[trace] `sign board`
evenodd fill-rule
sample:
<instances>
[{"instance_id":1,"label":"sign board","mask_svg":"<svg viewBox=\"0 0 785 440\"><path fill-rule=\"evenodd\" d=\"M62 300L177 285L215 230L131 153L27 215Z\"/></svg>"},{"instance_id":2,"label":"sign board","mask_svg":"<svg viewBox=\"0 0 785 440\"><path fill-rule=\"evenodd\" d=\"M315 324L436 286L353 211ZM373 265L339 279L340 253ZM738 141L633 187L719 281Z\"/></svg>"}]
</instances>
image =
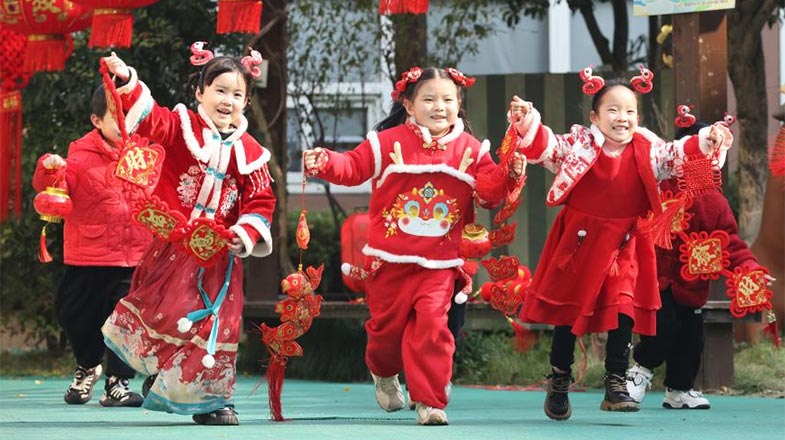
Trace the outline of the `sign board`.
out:
<instances>
[{"instance_id":1,"label":"sign board","mask_svg":"<svg viewBox=\"0 0 785 440\"><path fill-rule=\"evenodd\" d=\"M686 13L701 12L714 10L731 9L735 8L735 0L633 0L633 14L636 16L645 16L662 15Z\"/></svg>"}]
</instances>

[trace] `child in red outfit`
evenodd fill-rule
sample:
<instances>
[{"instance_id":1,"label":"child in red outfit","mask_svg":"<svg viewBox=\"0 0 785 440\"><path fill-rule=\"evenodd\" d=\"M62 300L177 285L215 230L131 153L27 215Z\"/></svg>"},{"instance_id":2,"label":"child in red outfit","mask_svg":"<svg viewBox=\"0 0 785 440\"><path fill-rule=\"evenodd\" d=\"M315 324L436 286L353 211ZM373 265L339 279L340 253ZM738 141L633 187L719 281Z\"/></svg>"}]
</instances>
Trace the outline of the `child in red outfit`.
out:
<instances>
[{"instance_id":1,"label":"child in red outfit","mask_svg":"<svg viewBox=\"0 0 785 440\"><path fill-rule=\"evenodd\" d=\"M130 295L120 302L103 327L107 345L137 370L155 377L143 404L146 409L192 415L197 424L235 425L239 423L232 402L236 375L235 364L241 328L243 298L242 259L249 256L264 257L272 252L270 226L276 202L267 168L270 152L257 143L246 131L248 124L243 112L247 104L252 82L251 71L240 60L226 56L204 58L205 52L196 43L191 50L199 49L199 59L191 59L203 64L194 92L199 105L195 113L181 104L170 110L157 105L135 71L114 54L104 59L109 71L125 84L118 88L128 125L137 126L137 133L166 147L166 158L154 196L191 221L206 219L228 228L234 235L227 253L217 255L215 263L205 269L177 243L156 239L146 252L134 278Z\"/></svg>"},{"instance_id":2,"label":"child in red outfit","mask_svg":"<svg viewBox=\"0 0 785 440\"><path fill-rule=\"evenodd\" d=\"M460 112L460 90L474 82L455 69L415 68L404 73L393 94L394 102L390 115L354 150L343 154L319 148L303 152L306 171L334 183L351 186L372 180L369 214L371 222L368 243L363 251L367 258L366 267L373 273L367 281L366 300L371 315L366 325L367 334L366 361L376 385L377 402L386 411L396 411L406 406L397 375L404 369L411 400L415 401L419 424L434 425L448 424L444 410L448 402L446 388L450 382L454 341L446 322L458 271L465 261L458 255L463 227L473 215L474 197L485 207L497 206L523 173L523 159L518 155L511 161L509 176L490 158L488 141L482 143L468 133ZM500 175L487 190L475 185L477 176L486 173Z\"/></svg>"},{"instance_id":3,"label":"child in red outfit","mask_svg":"<svg viewBox=\"0 0 785 440\"><path fill-rule=\"evenodd\" d=\"M679 248L681 241L677 236L672 249L657 249L657 268L662 307L657 313L657 332L655 336L642 335L633 352L633 358L637 363L627 371L627 385L630 396L638 402L642 401L653 376L652 370L665 362L666 367L664 407L676 409L710 409L710 403L701 393L692 389L700 365L703 351L704 337L702 308L708 300L710 281L698 279L693 281L684 280L680 274L682 265ZM738 227L728 202L719 189L694 197L691 206L687 211L690 215L688 232L721 230L728 233L730 241L726 249L729 253L730 267L749 266L756 269L761 267L747 245L738 235ZM690 127L677 129L676 138L697 134L700 129L709 125L700 121ZM660 183L660 190L676 195L679 191L674 178Z\"/></svg>"},{"instance_id":4,"label":"child in red outfit","mask_svg":"<svg viewBox=\"0 0 785 440\"><path fill-rule=\"evenodd\" d=\"M610 81L602 86L592 98L591 127L574 125L569 134L557 135L541 123L539 113L516 95L512 100L510 113L520 137L519 146L531 163L540 163L556 175L546 200L549 206L564 205L550 231L530 288L520 313L521 321L547 323L555 326L550 357L552 367L544 409L547 416L556 420L566 420L572 415L568 396L576 337L588 333L607 331L605 393L600 409L610 411L638 411L638 404L628 396L625 378L632 332L655 335L656 311L660 306L653 238L648 234L639 232L636 226L650 211L657 215L662 211L656 183L675 174L674 160L687 154L712 154L722 164L732 138L726 127L717 125L701 130L700 135L668 144L651 132L638 126L638 100L633 85L619 81Z\"/></svg>"},{"instance_id":5,"label":"child in red outfit","mask_svg":"<svg viewBox=\"0 0 785 440\"><path fill-rule=\"evenodd\" d=\"M111 351L106 349L100 328L119 300L128 294L133 272L147 246L152 242L152 234L131 219L130 208L136 196L124 190L122 181L114 176L114 171L119 157L118 144L121 139L115 120L107 108L104 89L101 85L93 94L91 121L95 129L69 145L67 160L56 154L46 154L39 159L33 178L33 187L40 192L63 177L74 207L64 224L64 253L65 273L60 282L55 300L58 320L73 350L77 363L73 380L64 397L67 404L84 404L91 399L93 387L102 373L101 362L106 351L107 361L105 391L99 402L103 406L142 406L142 396L129 390L129 381L136 373Z\"/></svg>"}]
</instances>

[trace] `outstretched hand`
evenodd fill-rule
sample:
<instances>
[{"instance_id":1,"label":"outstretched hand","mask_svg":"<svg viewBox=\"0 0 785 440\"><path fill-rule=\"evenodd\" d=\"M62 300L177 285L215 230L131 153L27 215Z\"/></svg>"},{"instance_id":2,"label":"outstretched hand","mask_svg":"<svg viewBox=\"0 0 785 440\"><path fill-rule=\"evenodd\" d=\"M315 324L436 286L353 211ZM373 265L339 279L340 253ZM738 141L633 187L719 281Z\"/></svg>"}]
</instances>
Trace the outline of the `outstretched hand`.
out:
<instances>
[{"instance_id":1,"label":"outstretched hand","mask_svg":"<svg viewBox=\"0 0 785 440\"><path fill-rule=\"evenodd\" d=\"M509 163L509 173L511 178L517 181L518 180L525 175L526 166L527 164L526 157L520 153L516 151L513 155Z\"/></svg>"},{"instance_id":2,"label":"outstretched hand","mask_svg":"<svg viewBox=\"0 0 785 440\"><path fill-rule=\"evenodd\" d=\"M527 128L523 122L533 107L531 102L528 102L515 95L510 103L510 109L508 115L509 122L515 125L516 130L520 136L525 132Z\"/></svg>"},{"instance_id":3,"label":"outstretched hand","mask_svg":"<svg viewBox=\"0 0 785 440\"><path fill-rule=\"evenodd\" d=\"M731 145L725 146L726 141L732 139L732 134L729 129L729 128L722 124L717 123L712 125L709 133L707 137L707 141L712 150L717 150L723 148L724 145L726 149Z\"/></svg>"},{"instance_id":4,"label":"outstretched hand","mask_svg":"<svg viewBox=\"0 0 785 440\"><path fill-rule=\"evenodd\" d=\"M244 249L244 245L240 239L236 234L232 239L228 246L229 250L229 252L235 255L239 255Z\"/></svg>"},{"instance_id":5,"label":"outstretched hand","mask_svg":"<svg viewBox=\"0 0 785 440\"><path fill-rule=\"evenodd\" d=\"M49 170L57 169L66 167L67 163L62 157L56 154L51 154L44 159L42 163L43 167Z\"/></svg>"},{"instance_id":6,"label":"outstretched hand","mask_svg":"<svg viewBox=\"0 0 785 440\"><path fill-rule=\"evenodd\" d=\"M105 62L110 73L115 76L120 80L124 82L128 81L130 77L130 71L128 67L124 61L113 51L112 51L110 56L102 58Z\"/></svg>"},{"instance_id":7,"label":"outstretched hand","mask_svg":"<svg viewBox=\"0 0 785 440\"><path fill-rule=\"evenodd\" d=\"M329 157L324 149L319 147L313 149L304 151L303 154L304 167L307 172L318 170L326 163Z\"/></svg>"}]
</instances>

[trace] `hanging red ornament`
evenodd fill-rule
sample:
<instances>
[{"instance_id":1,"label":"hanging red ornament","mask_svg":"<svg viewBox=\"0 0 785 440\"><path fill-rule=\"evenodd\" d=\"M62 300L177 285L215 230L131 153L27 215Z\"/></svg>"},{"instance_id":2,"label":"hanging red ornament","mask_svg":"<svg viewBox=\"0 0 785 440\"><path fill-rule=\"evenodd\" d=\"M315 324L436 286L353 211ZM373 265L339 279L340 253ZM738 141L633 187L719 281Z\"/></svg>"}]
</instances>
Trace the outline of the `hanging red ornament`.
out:
<instances>
[{"instance_id":1,"label":"hanging red ornament","mask_svg":"<svg viewBox=\"0 0 785 440\"><path fill-rule=\"evenodd\" d=\"M221 34L231 33L235 32L240 33L254 34L259 32L263 7L262 0L218 0L217 24L216 33Z\"/></svg>"},{"instance_id":2,"label":"hanging red ornament","mask_svg":"<svg viewBox=\"0 0 785 440\"><path fill-rule=\"evenodd\" d=\"M306 218L307 211L303 209L300 214L298 224L296 230L296 240L299 248L303 250L307 250L310 238L310 233Z\"/></svg>"},{"instance_id":3,"label":"hanging red ornament","mask_svg":"<svg viewBox=\"0 0 785 440\"><path fill-rule=\"evenodd\" d=\"M73 43L70 33L82 30L89 26L92 15L92 10L65 0L16 0L0 2L0 22L5 28L26 35L28 42L25 53L24 70L28 72L47 71L59 71L64 70L66 60L73 50Z\"/></svg>"},{"instance_id":4,"label":"hanging red ornament","mask_svg":"<svg viewBox=\"0 0 785 440\"><path fill-rule=\"evenodd\" d=\"M486 254L491 250L491 242L488 231L483 225L476 223L465 224L463 229L459 253L462 258L480 258Z\"/></svg>"},{"instance_id":5,"label":"hanging red ornament","mask_svg":"<svg viewBox=\"0 0 785 440\"><path fill-rule=\"evenodd\" d=\"M46 263L53 261L46 248L46 228L49 223L58 223L70 213L73 207L72 202L68 194L64 178L65 171L61 169L55 184L47 188L36 196L34 200L34 207L36 211L40 215L40 219L46 222L42 229L39 244L39 262Z\"/></svg>"},{"instance_id":6,"label":"hanging red ornament","mask_svg":"<svg viewBox=\"0 0 785 440\"><path fill-rule=\"evenodd\" d=\"M88 46L94 48L126 48L131 46L133 19L132 9L151 5L159 0L70 0L74 3L93 9L93 15Z\"/></svg>"},{"instance_id":7,"label":"hanging red ornament","mask_svg":"<svg viewBox=\"0 0 785 440\"><path fill-rule=\"evenodd\" d=\"M30 75L23 69L24 53L27 42L27 37L0 26L0 97L0 177L0 224L8 219L9 210L13 209L14 215L18 217L22 211L22 179L21 175L22 131L22 99L20 91L26 86Z\"/></svg>"},{"instance_id":8,"label":"hanging red ornament","mask_svg":"<svg viewBox=\"0 0 785 440\"><path fill-rule=\"evenodd\" d=\"M381 15L400 14L425 14L428 10L428 0L380 0L379 12Z\"/></svg>"}]
</instances>

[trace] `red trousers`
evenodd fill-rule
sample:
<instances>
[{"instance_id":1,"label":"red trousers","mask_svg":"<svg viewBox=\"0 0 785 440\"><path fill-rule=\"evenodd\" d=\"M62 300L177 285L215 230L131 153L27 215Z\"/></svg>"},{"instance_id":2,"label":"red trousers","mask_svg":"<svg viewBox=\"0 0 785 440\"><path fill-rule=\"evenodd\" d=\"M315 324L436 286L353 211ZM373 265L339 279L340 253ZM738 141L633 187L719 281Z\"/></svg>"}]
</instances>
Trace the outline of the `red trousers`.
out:
<instances>
[{"instance_id":1,"label":"red trousers","mask_svg":"<svg viewBox=\"0 0 785 440\"><path fill-rule=\"evenodd\" d=\"M451 378L454 341L447 324L447 315L452 297L456 273L456 269L427 269L415 264L385 263L367 283L366 300L370 313L370 318L365 325L368 338L365 357L367 366L373 374L382 377L390 377L404 370L408 390L413 401L441 409L445 408L448 400L445 389Z\"/></svg>"}]
</instances>

